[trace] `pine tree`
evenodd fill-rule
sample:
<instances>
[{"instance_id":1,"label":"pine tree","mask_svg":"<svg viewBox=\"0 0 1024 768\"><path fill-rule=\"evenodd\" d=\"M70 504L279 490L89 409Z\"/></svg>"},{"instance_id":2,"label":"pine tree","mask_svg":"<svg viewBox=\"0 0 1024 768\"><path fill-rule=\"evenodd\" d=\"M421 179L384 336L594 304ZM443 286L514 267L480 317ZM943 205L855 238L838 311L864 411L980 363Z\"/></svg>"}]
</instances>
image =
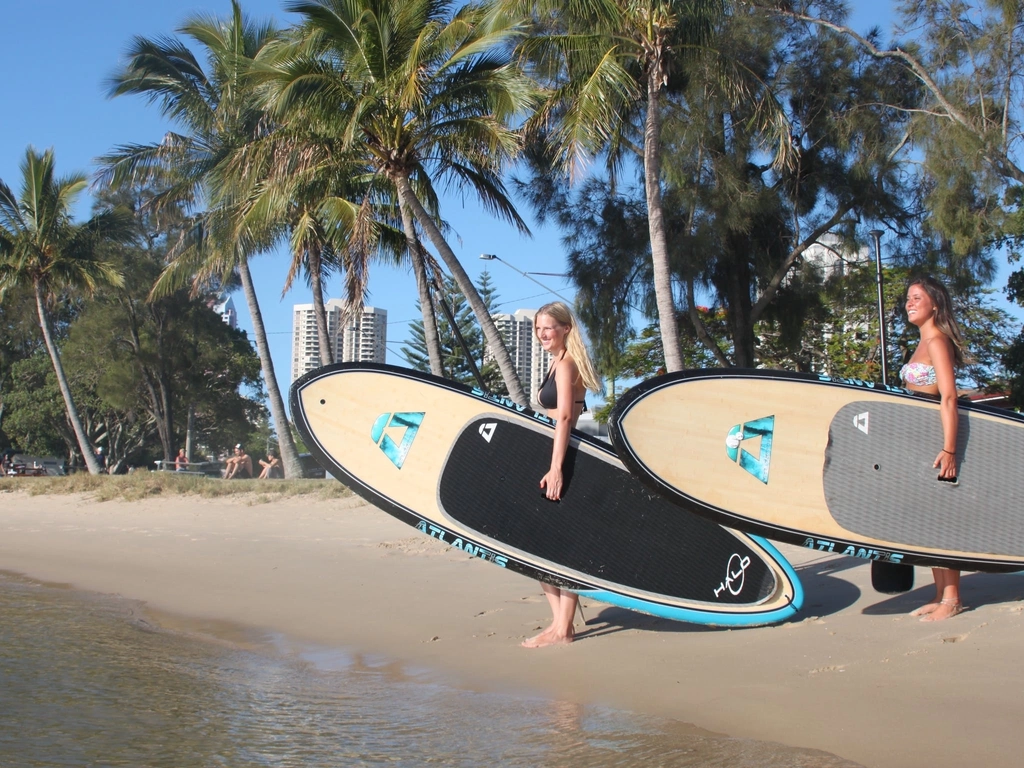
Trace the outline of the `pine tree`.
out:
<instances>
[{"instance_id":1,"label":"pine tree","mask_svg":"<svg viewBox=\"0 0 1024 768\"><path fill-rule=\"evenodd\" d=\"M484 364L485 338L466 299L452 278L445 277L442 284L443 292L438 298L447 303L456 321L459 330L489 391L493 393L506 394L500 371L494 363ZM479 385L465 354L445 314L439 310L437 318L438 333L441 341L443 374L445 378L475 386ZM417 370L429 372L430 368L422 321L418 320L410 324L410 339L401 349L401 355L409 366ZM479 278L477 289L489 313L494 314L497 300L497 294L488 272L484 271Z\"/></svg>"}]
</instances>

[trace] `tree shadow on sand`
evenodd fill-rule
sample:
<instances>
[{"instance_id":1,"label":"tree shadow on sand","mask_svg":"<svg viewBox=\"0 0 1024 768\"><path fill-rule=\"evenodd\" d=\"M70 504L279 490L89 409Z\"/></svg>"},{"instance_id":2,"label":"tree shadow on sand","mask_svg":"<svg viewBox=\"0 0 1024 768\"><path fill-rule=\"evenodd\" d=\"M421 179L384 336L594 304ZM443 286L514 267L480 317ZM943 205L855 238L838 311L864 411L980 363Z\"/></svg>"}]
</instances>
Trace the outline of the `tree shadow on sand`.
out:
<instances>
[{"instance_id":1,"label":"tree shadow on sand","mask_svg":"<svg viewBox=\"0 0 1024 768\"><path fill-rule=\"evenodd\" d=\"M805 594L804 607L788 622L798 622L811 616L822 616L838 612L854 604L860 596L862 590L841 578L836 578L835 574L853 567L866 565L865 561L854 558L837 558L832 556L795 567L803 585ZM673 620L643 614L620 607L594 603L583 606L587 616L586 625L574 636L577 641L628 630L673 633L697 633L748 630L758 627L713 626ZM600 609L591 616L595 608Z\"/></svg>"},{"instance_id":2,"label":"tree shadow on sand","mask_svg":"<svg viewBox=\"0 0 1024 768\"><path fill-rule=\"evenodd\" d=\"M788 622L798 622L808 618L834 615L852 606L863 596L861 587L838 575L855 568L870 568L870 562L862 559L830 555L795 567L803 585L805 598L803 608ZM576 641L630 630L677 634L753 630L758 627L722 627L683 622L647 615L619 607L587 602L584 607L587 617L586 624L576 632ZM985 605L1024 601L1024 571L1012 573L964 573L961 583L961 595L967 610ZM916 567L915 582L920 586L908 592L892 596L868 590L869 595L874 594L880 599L860 611L865 615L896 615L908 613L934 597L930 568Z\"/></svg>"},{"instance_id":3,"label":"tree shadow on sand","mask_svg":"<svg viewBox=\"0 0 1024 768\"><path fill-rule=\"evenodd\" d=\"M819 617L833 615L855 604L862 594L860 587L836 575L855 568L869 567L869 562L853 557L837 557L833 555L828 555L816 560L810 561L795 567L804 588L804 605L792 621L798 621L811 617Z\"/></svg>"},{"instance_id":4,"label":"tree shadow on sand","mask_svg":"<svg viewBox=\"0 0 1024 768\"><path fill-rule=\"evenodd\" d=\"M965 573L961 580L961 600L968 610L987 605L1016 602L1024 599L1024 572L1002 573ZM909 592L893 596L867 607L862 611L866 615L888 615L905 614L933 599L936 593L929 568L916 567L915 582L919 586Z\"/></svg>"}]
</instances>

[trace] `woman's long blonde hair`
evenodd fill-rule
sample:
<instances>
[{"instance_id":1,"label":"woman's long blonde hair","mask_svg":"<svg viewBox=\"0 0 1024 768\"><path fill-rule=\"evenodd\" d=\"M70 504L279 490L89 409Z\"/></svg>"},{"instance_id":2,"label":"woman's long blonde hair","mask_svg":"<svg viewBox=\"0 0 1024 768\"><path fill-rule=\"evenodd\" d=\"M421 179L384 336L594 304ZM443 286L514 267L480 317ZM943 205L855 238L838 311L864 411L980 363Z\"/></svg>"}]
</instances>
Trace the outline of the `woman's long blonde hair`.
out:
<instances>
[{"instance_id":1,"label":"woman's long blonde hair","mask_svg":"<svg viewBox=\"0 0 1024 768\"><path fill-rule=\"evenodd\" d=\"M596 372L579 330L578 322L569 307L562 302L553 302L544 305L536 312L534 322L535 338L539 339L537 332L537 319L542 315L547 315L560 324L569 328L565 338L566 350L576 364L585 388L595 393L602 392L601 382Z\"/></svg>"},{"instance_id":2,"label":"woman's long blonde hair","mask_svg":"<svg viewBox=\"0 0 1024 768\"><path fill-rule=\"evenodd\" d=\"M954 349L955 365L960 366L964 365L967 359L963 337L958 324L953 314L952 303L949 293L943 284L935 278L928 275L914 277L907 285L907 290L916 285L920 286L930 298L936 309L934 321L936 328L947 336L950 340Z\"/></svg>"}]
</instances>

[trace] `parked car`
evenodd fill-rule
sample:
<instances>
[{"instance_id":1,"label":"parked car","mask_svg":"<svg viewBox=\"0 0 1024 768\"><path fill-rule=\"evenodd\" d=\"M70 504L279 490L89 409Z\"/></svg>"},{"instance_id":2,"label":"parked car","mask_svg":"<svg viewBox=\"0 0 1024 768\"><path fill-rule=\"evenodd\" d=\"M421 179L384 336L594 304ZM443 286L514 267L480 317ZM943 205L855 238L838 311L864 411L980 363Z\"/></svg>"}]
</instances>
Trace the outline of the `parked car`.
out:
<instances>
[{"instance_id":1,"label":"parked car","mask_svg":"<svg viewBox=\"0 0 1024 768\"><path fill-rule=\"evenodd\" d=\"M302 453L299 457L302 466L304 477L324 479L327 475L326 470L319 463L313 455L309 453Z\"/></svg>"}]
</instances>

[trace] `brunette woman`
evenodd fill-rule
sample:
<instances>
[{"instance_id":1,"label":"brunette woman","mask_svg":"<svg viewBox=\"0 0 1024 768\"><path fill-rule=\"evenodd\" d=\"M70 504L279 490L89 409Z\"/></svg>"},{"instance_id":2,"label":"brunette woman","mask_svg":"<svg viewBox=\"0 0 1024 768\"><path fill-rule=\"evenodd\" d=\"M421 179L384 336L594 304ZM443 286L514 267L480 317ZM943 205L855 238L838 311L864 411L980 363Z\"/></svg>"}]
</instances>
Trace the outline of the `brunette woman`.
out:
<instances>
[{"instance_id":1,"label":"brunette woman","mask_svg":"<svg viewBox=\"0 0 1024 768\"><path fill-rule=\"evenodd\" d=\"M964 363L962 334L953 315L951 300L945 287L934 278L926 276L912 280L907 289L906 308L908 321L919 329L920 342L907 364L902 367L900 375L906 387L913 391L939 396L943 441L933 466L939 470L939 477L954 480L957 475L957 456L958 412L955 367ZM959 592L960 571L933 567L936 592L934 599L910 613L925 622L940 621L954 616L963 610Z\"/></svg>"}]
</instances>

